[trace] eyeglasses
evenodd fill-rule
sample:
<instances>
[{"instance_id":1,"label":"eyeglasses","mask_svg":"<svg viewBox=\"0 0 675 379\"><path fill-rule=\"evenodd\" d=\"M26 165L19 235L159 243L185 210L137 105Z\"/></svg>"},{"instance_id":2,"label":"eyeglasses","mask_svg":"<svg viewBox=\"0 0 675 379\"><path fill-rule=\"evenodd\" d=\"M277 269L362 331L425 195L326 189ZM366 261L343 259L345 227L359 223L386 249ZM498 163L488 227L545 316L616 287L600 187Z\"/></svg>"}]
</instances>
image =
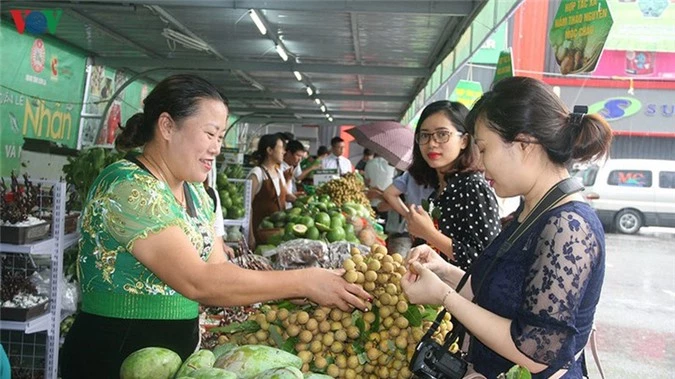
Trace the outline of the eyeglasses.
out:
<instances>
[{"instance_id":1,"label":"eyeglasses","mask_svg":"<svg viewBox=\"0 0 675 379\"><path fill-rule=\"evenodd\" d=\"M427 133L421 132L415 136L415 140L418 144L423 145L427 144L431 141L432 135L435 142L439 144L445 143L449 141L450 137L453 135L461 136L465 134L461 132L455 132L447 130L439 130L432 133Z\"/></svg>"}]
</instances>

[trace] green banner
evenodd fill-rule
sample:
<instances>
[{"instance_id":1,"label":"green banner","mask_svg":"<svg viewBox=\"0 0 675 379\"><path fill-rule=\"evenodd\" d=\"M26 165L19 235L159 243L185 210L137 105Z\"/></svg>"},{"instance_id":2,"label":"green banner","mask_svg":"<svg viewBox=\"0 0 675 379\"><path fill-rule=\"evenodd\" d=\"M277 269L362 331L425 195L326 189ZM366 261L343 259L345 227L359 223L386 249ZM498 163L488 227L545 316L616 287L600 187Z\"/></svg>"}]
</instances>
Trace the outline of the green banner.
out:
<instances>
[{"instance_id":1,"label":"green banner","mask_svg":"<svg viewBox=\"0 0 675 379\"><path fill-rule=\"evenodd\" d=\"M596 66L612 26L613 22L606 0L563 0L558 9L549 36L552 47L562 75L588 72L592 72Z\"/></svg>"},{"instance_id":2,"label":"green banner","mask_svg":"<svg viewBox=\"0 0 675 379\"><path fill-rule=\"evenodd\" d=\"M494 83L504 78L513 77L514 72L512 56L512 52L509 48L509 50L501 52L499 56L496 68L495 75L493 82Z\"/></svg>"},{"instance_id":3,"label":"green banner","mask_svg":"<svg viewBox=\"0 0 675 379\"><path fill-rule=\"evenodd\" d=\"M26 34L20 35L13 26L3 22L0 26L0 44L2 51L0 58L0 121L3 131L10 126L16 125L24 137L52 141L71 148L77 148L82 95L84 87L85 59L84 55L57 42Z\"/></svg>"},{"instance_id":4,"label":"green banner","mask_svg":"<svg viewBox=\"0 0 675 379\"><path fill-rule=\"evenodd\" d=\"M89 66L88 85L86 94L84 114L86 115L82 125L82 146L100 145L111 146L119 130L119 126L124 124L131 116L143 110L143 101L153 86L142 80L137 80L126 86L122 92L113 100L108 112L104 118L103 113L112 96L131 76L124 71L102 66ZM103 119L103 125L101 129L101 119Z\"/></svg>"},{"instance_id":5,"label":"green banner","mask_svg":"<svg viewBox=\"0 0 675 379\"><path fill-rule=\"evenodd\" d=\"M479 82L464 80L460 80L450 96L449 101L456 101L461 103L470 109L472 108L474 103L482 96L483 92L481 83Z\"/></svg>"},{"instance_id":6,"label":"green banner","mask_svg":"<svg viewBox=\"0 0 675 379\"><path fill-rule=\"evenodd\" d=\"M2 127L0 130L0 158L0 177L9 177L12 171L18 174L20 171L21 155L21 151L24 143L24 139L19 126L17 118L13 115L9 114L9 124L2 123Z\"/></svg>"}]
</instances>

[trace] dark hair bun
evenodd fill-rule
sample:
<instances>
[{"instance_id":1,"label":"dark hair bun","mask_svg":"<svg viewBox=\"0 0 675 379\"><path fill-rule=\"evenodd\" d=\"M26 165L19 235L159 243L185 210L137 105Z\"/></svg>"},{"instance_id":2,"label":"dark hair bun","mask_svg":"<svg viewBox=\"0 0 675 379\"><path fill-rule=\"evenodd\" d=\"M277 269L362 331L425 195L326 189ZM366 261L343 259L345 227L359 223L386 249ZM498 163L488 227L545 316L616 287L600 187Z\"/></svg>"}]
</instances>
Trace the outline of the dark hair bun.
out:
<instances>
[{"instance_id":1,"label":"dark hair bun","mask_svg":"<svg viewBox=\"0 0 675 379\"><path fill-rule=\"evenodd\" d=\"M127 151L142 146L150 140L152 136L152 129L145 124L145 116L143 112L137 113L127 120L126 125L120 129L123 131L117 136L115 143L115 148L119 151Z\"/></svg>"}]
</instances>

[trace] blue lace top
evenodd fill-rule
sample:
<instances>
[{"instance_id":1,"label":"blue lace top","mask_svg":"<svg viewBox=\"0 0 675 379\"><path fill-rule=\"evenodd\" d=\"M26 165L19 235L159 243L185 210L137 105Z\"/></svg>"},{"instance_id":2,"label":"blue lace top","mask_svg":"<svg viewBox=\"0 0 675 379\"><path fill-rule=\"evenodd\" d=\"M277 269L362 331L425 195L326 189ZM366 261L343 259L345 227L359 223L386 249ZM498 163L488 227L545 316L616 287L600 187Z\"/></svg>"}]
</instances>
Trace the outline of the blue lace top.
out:
<instances>
[{"instance_id":1,"label":"blue lace top","mask_svg":"<svg viewBox=\"0 0 675 379\"><path fill-rule=\"evenodd\" d=\"M573 363L574 357L585 345L590 333L604 278L605 260L605 241L603 228L594 211L587 204L580 202L569 202L547 212L503 255L487 275L477 299L477 304L493 313L512 320L510 334L517 348L525 355L537 362L549 367L532 378L547 378L560 369L565 368L569 370L563 378L581 378L581 359ZM493 378L515 365L472 337L469 359L474 365L476 370L489 378ZM517 229L518 223L514 221L502 232L476 261L471 280L474 289L497 253L498 247Z\"/></svg>"}]
</instances>

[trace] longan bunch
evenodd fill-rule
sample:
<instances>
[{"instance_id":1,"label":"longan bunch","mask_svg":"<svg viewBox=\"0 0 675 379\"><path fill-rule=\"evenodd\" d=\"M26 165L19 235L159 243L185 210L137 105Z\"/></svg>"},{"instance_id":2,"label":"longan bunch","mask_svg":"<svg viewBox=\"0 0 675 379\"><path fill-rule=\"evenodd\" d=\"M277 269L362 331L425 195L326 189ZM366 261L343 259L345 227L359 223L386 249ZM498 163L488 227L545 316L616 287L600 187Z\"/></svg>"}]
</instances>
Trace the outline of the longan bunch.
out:
<instances>
[{"instance_id":1,"label":"longan bunch","mask_svg":"<svg viewBox=\"0 0 675 379\"><path fill-rule=\"evenodd\" d=\"M322 195L328 195L335 204L339 206L343 205L344 203L351 202L370 207L370 203L365 194L365 185L359 180L355 174L351 173L341 177L327 182L317 188L317 194Z\"/></svg>"},{"instance_id":2,"label":"longan bunch","mask_svg":"<svg viewBox=\"0 0 675 379\"><path fill-rule=\"evenodd\" d=\"M374 243L369 256L365 256L356 248L352 248L350 257L343 262L345 280L360 285L373 296L372 308L367 312L355 311L349 312L323 307L307 307L291 310L272 305L263 306L257 314L250 316L262 327L256 332L233 337L237 343L260 344L278 347L278 341L293 341L295 350L303 362L302 371L324 372L330 376L344 378L408 378L412 376L408 366L417 345L432 322L424 320L420 326L412 327L409 320L409 307L418 307L418 314L425 312L422 306L410 305L400 286L400 280L406 271L401 254L389 255L385 247ZM440 342L447 331L453 329L448 313L433 338Z\"/></svg>"}]
</instances>

